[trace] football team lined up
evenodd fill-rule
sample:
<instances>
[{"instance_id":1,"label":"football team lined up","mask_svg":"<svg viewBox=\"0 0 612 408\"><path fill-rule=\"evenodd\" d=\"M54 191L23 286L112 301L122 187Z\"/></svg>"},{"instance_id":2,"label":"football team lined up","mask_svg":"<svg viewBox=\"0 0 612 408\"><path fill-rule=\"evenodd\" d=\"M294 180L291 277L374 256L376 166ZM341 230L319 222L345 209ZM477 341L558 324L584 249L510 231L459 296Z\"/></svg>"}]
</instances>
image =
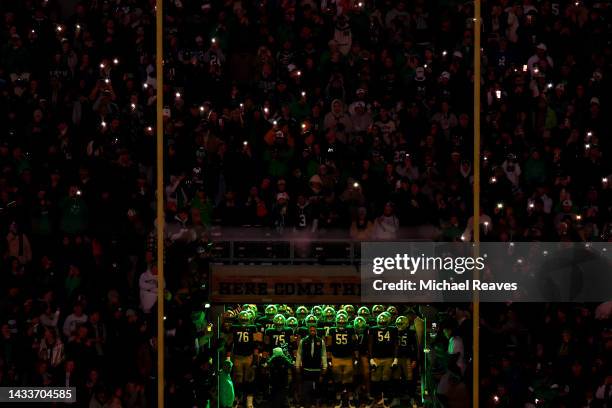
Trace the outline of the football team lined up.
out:
<instances>
[{"instance_id":1,"label":"football team lined up","mask_svg":"<svg viewBox=\"0 0 612 408\"><path fill-rule=\"evenodd\" d=\"M271 372L270 359L282 352L290 363L286 369L287 380L287 401L281 401L278 406L311 406L320 403L337 407L367 406L385 401L393 407L404 401L415 401L420 392L417 388L420 375L421 345L423 321L410 308L400 315L397 306L375 305L371 307L316 305L309 309L302 305L294 309L287 305L266 305L261 314L256 305L250 304L224 312L222 336L225 341L226 356L234 361L233 376L238 405L252 408L255 400L268 400L272 393L282 392L269 380L279 377Z\"/></svg>"}]
</instances>

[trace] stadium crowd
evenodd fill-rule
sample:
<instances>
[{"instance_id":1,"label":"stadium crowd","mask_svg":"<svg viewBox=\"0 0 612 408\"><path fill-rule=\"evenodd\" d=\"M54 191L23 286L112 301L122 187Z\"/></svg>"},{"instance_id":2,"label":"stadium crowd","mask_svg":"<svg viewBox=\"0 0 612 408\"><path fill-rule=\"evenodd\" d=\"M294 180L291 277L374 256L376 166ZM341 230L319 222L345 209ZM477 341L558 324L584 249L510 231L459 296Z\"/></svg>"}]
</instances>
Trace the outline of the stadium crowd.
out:
<instances>
[{"instance_id":1,"label":"stadium crowd","mask_svg":"<svg viewBox=\"0 0 612 408\"><path fill-rule=\"evenodd\" d=\"M385 239L403 237L401 227L427 224L437 227L439 238L450 240L471 239L471 231L473 37L472 6L458 2L311 2L227 2L222 6L209 2L171 2L167 19L166 78L168 182L166 192L169 210L190 223L227 226L262 226L284 234L290 231L326 232L341 229L357 239ZM603 117L609 85L609 10L600 2L501 2L488 2L483 21L482 67L482 226L487 240L606 240L609 234L610 166L605 159L611 145L605 136L611 127Z\"/></svg>"},{"instance_id":2,"label":"stadium crowd","mask_svg":"<svg viewBox=\"0 0 612 408\"><path fill-rule=\"evenodd\" d=\"M239 1L173 0L165 3L164 105L167 263L168 399L177 406L203 406L214 366L206 352L193 362L195 330L190 312L200 299L192 293L205 278L209 239L226 228L247 226L282 236L293 233L321 235L338 231L355 240L413 238L411 226L434 226L439 240L470 240L472 207L473 11L471 4L458 1L286 0ZM3 235L0 308L0 385L77 385L80 404L93 407L154 407L156 270L154 266L154 153L156 73L154 67L154 3L142 0L84 1L30 0L1 2L0 117L0 230ZM609 122L604 117L610 106L610 8L604 1L487 1L483 15L482 73L482 239L493 241L546 240L612 241ZM543 330L517 349L518 334L506 350L492 349L482 378L490 403L517 406L510 396L530 397L529 390L546 383L556 394L536 396L550 406L600 406L611 398L609 330L594 318L594 308L542 307L539 314L502 306L483 311L483 326L495 339L536 327ZM515 358L518 349L529 351L534 358Z\"/></svg>"},{"instance_id":3,"label":"stadium crowd","mask_svg":"<svg viewBox=\"0 0 612 408\"><path fill-rule=\"evenodd\" d=\"M0 386L77 386L76 407L150 407L155 405L156 351L154 313L156 276L146 238L153 226L154 130L155 97L154 46L154 11L149 1L0 1L0 124L0 220L2 264L0 272Z\"/></svg>"}]
</instances>

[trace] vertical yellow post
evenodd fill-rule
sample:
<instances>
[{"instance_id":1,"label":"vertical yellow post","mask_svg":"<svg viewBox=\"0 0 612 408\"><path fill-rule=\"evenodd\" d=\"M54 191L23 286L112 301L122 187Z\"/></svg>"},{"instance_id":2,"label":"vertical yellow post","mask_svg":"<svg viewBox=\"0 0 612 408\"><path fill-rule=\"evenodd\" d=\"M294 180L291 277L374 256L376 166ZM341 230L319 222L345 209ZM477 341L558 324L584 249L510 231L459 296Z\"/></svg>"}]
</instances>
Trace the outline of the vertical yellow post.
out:
<instances>
[{"instance_id":1,"label":"vertical yellow post","mask_svg":"<svg viewBox=\"0 0 612 408\"><path fill-rule=\"evenodd\" d=\"M164 184L163 180L164 170L163 164L164 144L163 109L163 10L162 5L164 0L156 0L156 118L156 143L157 147L156 174L156 186L157 196L156 206L157 234L156 238L157 246L157 268L158 272L157 313L158 322L157 335L157 390L158 402L157 407L164 408L164 334L164 223Z\"/></svg>"},{"instance_id":2,"label":"vertical yellow post","mask_svg":"<svg viewBox=\"0 0 612 408\"><path fill-rule=\"evenodd\" d=\"M480 199L480 91L481 69L480 65L481 51L481 0L474 0L474 124L474 156L473 165L474 171L473 194L473 234L475 258L479 255L480 228L479 230ZM480 312L479 293L474 290L473 297L473 403L473 408L479 408L479 330ZM477 278L478 273L475 268L474 272Z\"/></svg>"}]
</instances>

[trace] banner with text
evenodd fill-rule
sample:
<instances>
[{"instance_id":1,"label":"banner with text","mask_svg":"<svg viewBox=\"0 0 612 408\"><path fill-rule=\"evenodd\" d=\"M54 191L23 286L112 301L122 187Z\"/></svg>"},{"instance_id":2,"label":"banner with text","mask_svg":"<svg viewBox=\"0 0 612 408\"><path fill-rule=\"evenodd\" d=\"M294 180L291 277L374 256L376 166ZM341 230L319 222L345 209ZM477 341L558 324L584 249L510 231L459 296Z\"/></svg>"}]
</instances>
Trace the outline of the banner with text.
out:
<instances>
[{"instance_id":1,"label":"banner with text","mask_svg":"<svg viewBox=\"0 0 612 408\"><path fill-rule=\"evenodd\" d=\"M306 266L284 265L216 265L212 267L211 288L211 302L216 303L326 303L335 304L359 302L361 286L359 269L351 266Z\"/></svg>"},{"instance_id":2,"label":"banner with text","mask_svg":"<svg viewBox=\"0 0 612 408\"><path fill-rule=\"evenodd\" d=\"M391 302L470 302L477 291L481 302L599 302L612 300L612 243L525 242L517 243L488 242L477 245L472 243L396 242L363 242L361 250L361 301L368 303Z\"/></svg>"}]
</instances>

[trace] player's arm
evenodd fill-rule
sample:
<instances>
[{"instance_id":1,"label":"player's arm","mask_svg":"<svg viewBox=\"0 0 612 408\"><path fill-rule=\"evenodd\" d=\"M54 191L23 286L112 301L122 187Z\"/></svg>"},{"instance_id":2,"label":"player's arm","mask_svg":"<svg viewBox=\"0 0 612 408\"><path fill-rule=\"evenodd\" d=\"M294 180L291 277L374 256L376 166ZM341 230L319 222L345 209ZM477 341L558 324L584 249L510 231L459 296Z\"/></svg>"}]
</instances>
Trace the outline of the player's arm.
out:
<instances>
[{"instance_id":1,"label":"player's arm","mask_svg":"<svg viewBox=\"0 0 612 408\"><path fill-rule=\"evenodd\" d=\"M302 365L302 355L303 339L300 339L298 345L297 353L296 357L295 366L297 370L301 369Z\"/></svg>"},{"instance_id":2,"label":"player's arm","mask_svg":"<svg viewBox=\"0 0 612 408\"><path fill-rule=\"evenodd\" d=\"M260 324L256 324L252 326L251 325L253 339L255 343L256 347L260 348L264 341L264 337L265 326Z\"/></svg>"},{"instance_id":3,"label":"player's arm","mask_svg":"<svg viewBox=\"0 0 612 408\"><path fill-rule=\"evenodd\" d=\"M259 325L255 324L255 325L250 326L250 334L252 338L253 346L253 355L257 356L261 352L263 351L263 337L264 337L263 333L260 329Z\"/></svg>"},{"instance_id":4,"label":"player's arm","mask_svg":"<svg viewBox=\"0 0 612 408\"><path fill-rule=\"evenodd\" d=\"M289 335L289 339L290 341L294 346L298 344L300 340L299 328L298 328L294 330L296 331L290 331Z\"/></svg>"},{"instance_id":5,"label":"player's arm","mask_svg":"<svg viewBox=\"0 0 612 408\"><path fill-rule=\"evenodd\" d=\"M267 353L271 354L272 349L276 346L273 341L273 335L269 332L271 332L271 329L266 329L264 333L262 345L263 347L263 351L267 352Z\"/></svg>"},{"instance_id":6,"label":"player's arm","mask_svg":"<svg viewBox=\"0 0 612 408\"><path fill-rule=\"evenodd\" d=\"M297 328L295 332L291 331L288 333L287 334L287 342L291 347L291 349L296 350L296 344L298 344L300 340L300 337L297 332Z\"/></svg>"},{"instance_id":7,"label":"player's arm","mask_svg":"<svg viewBox=\"0 0 612 408\"><path fill-rule=\"evenodd\" d=\"M324 342L328 349L331 347L332 343L334 328L329 328L329 330L326 330L324 327L324 332L327 331L327 335L325 335L324 340L325 340Z\"/></svg>"},{"instance_id":8,"label":"player's arm","mask_svg":"<svg viewBox=\"0 0 612 408\"><path fill-rule=\"evenodd\" d=\"M394 359L397 359L399 350L399 333L397 329L393 329L392 334L393 341L394 345L394 351L393 355Z\"/></svg>"},{"instance_id":9,"label":"player's arm","mask_svg":"<svg viewBox=\"0 0 612 408\"><path fill-rule=\"evenodd\" d=\"M355 361L359 359L359 336L356 332L352 331L350 334L352 350L353 360L356 360Z\"/></svg>"},{"instance_id":10,"label":"player's arm","mask_svg":"<svg viewBox=\"0 0 612 408\"><path fill-rule=\"evenodd\" d=\"M322 364L321 362L322 368L322 369L324 372L327 368L328 363L327 362L327 349L324 342L322 342L321 345L321 356Z\"/></svg>"},{"instance_id":11,"label":"player's arm","mask_svg":"<svg viewBox=\"0 0 612 408\"><path fill-rule=\"evenodd\" d=\"M377 337L376 340L373 335L369 335L368 338L368 351L370 366L376 368L377 366L376 362L373 357L373 353L374 341L378 341ZM376 338L380 332L377 331L377 330L373 330L372 333L376 332Z\"/></svg>"},{"instance_id":12,"label":"player's arm","mask_svg":"<svg viewBox=\"0 0 612 408\"><path fill-rule=\"evenodd\" d=\"M359 360L359 340L357 333L353 330L349 329L349 338L351 342L351 354L352 358L355 363Z\"/></svg>"},{"instance_id":13,"label":"player's arm","mask_svg":"<svg viewBox=\"0 0 612 408\"><path fill-rule=\"evenodd\" d=\"M263 318L261 319L255 323L256 327L258 332L264 333L266 330L266 325L267 321Z\"/></svg>"},{"instance_id":14,"label":"player's arm","mask_svg":"<svg viewBox=\"0 0 612 408\"><path fill-rule=\"evenodd\" d=\"M335 331L334 328L330 329L330 334L329 339L325 339L327 340L322 344L326 345L327 353L327 360L330 365L331 365L331 356L332 350L335 344L335 342L334 344L335 338L334 333Z\"/></svg>"},{"instance_id":15,"label":"player's arm","mask_svg":"<svg viewBox=\"0 0 612 408\"><path fill-rule=\"evenodd\" d=\"M420 350L420 343L418 337L418 333L415 333L414 338L414 350L413 354L417 357L415 359L419 365L422 359L422 358Z\"/></svg>"},{"instance_id":16,"label":"player's arm","mask_svg":"<svg viewBox=\"0 0 612 408\"><path fill-rule=\"evenodd\" d=\"M423 340L425 333L424 320L419 317L416 317L414 321L416 336L417 355L420 360L420 357L421 351L423 344Z\"/></svg>"},{"instance_id":17,"label":"player's arm","mask_svg":"<svg viewBox=\"0 0 612 408\"><path fill-rule=\"evenodd\" d=\"M263 336L263 343L265 346L269 346L271 342L271 338L270 331L269 329L266 329Z\"/></svg>"},{"instance_id":18,"label":"player's arm","mask_svg":"<svg viewBox=\"0 0 612 408\"><path fill-rule=\"evenodd\" d=\"M393 356L392 367L394 367L398 365L399 340L399 333L397 329L393 328L394 329L390 329L391 333L391 337L393 342Z\"/></svg>"}]
</instances>

